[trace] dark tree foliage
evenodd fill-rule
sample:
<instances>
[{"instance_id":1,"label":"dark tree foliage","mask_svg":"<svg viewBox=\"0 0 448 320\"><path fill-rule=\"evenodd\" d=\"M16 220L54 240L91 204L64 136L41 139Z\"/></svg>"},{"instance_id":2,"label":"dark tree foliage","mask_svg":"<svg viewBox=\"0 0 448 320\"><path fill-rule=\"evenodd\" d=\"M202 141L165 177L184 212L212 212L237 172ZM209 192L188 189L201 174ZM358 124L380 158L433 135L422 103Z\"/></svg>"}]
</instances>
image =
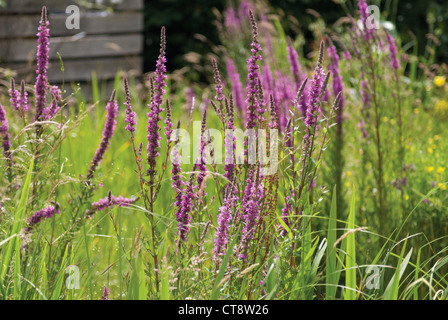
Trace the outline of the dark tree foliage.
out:
<instances>
[{"instance_id":1,"label":"dark tree foliage","mask_svg":"<svg viewBox=\"0 0 448 320\"><path fill-rule=\"evenodd\" d=\"M227 0L145 0L145 71L153 70L158 53L160 28L163 24L167 29L167 50L169 58L167 65L169 71L185 66L183 55L191 51L203 54L210 52L210 47L194 38L194 34L199 33L203 35L214 44L219 44L219 38L214 23L215 17L211 9L214 7L221 11L225 8ZM437 49L436 62L447 62L448 55L448 2L444 0L388 0L382 2L380 9L387 19L394 23L402 40L402 46L413 40L413 33L418 41L418 49L419 55L423 55L428 41L427 34L437 29L442 29L439 39L442 45ZM275 9L281 9L285 14L294 16L300 24L301 31L308 40L312 40L312 35L308 27L316 18L306 9L311 9L321 15L328 26L347 14L345 9L334 1L330 0L274 0L269 3ZM346 0L345 4L349 11L353 12L357 10L357 0ZM295 36L288 27L290 23L289 19L282 19L285 29L290 35ZM368 4L375 4L379 1L371 0ZM305 48L306 52L312 48Z\"/></svg>"},{"instance_id":2,"label":"dark tree foliage","mask_svg":"<svg viewBox=\"0 0 448 320\"><path fill-rule=\"evenodd\" d=\"M225 8L226 0L191 0L187 1L183 0L145 0L145 43L144 47L145 71L154 70L155 64L158 54L160 31L161 26L165 26L167 35L167 53L168 57L167 66L168 71L181 68L185 65L183 55L192 51L204 54L209 52L210 48L203 43L195 39L194 35L198 33L203 35L213 43L217 44L219 40L216 28L213 23L215 17L212 8L214 7L221 11Z\"/></svg>"}]
</instances>

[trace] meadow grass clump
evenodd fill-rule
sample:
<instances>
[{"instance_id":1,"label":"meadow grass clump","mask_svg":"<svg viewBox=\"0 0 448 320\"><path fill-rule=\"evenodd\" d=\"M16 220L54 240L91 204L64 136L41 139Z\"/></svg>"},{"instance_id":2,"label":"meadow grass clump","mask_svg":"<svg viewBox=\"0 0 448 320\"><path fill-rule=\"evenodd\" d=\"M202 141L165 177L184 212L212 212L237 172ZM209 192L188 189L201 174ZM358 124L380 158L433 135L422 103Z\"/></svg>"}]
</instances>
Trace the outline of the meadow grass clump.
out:
<instances>
[{"instance_id":1,"label":"meadow grass clump","mask_svg":"<svg viewBox=\"0 0 448 320\"><path fill-rule=\"evenodd\" d=\"M365 1L359 1L357 14L348 15L343 24L316 29L315 53L309 60L302 57L299 38L287 38L278 17L266 5L244 1L225 10L217 24L224 44L210 61L211 83L206 87L185 85L167 72L169 30L161 28L160 49L154 72L149 75L146 97L138 93L134 77L118 74L111 98L104 102L95 84L93 105L82 98L80 90L67 97L63 86L50 86L47 76L50 28L45 6L38 29L37 74L34 88L21 81L20 90L10 78L9 97L0 98L1 177L0 194L0 297L4 299L341 299L353 300L400 299L447 299L446 262L446 168L443 118L435 120L431 113L440 112L446 93L442 74L422 94L416 74L410 80L401 42L384 28L373 30L366 28ZM75 265L80 287L67 285L67 274ZM195 103L200 88L204 103ZM427 98L431 89L435 98ZM436 99L438 107L430 105Z\"/></svg>"}]
</instances>

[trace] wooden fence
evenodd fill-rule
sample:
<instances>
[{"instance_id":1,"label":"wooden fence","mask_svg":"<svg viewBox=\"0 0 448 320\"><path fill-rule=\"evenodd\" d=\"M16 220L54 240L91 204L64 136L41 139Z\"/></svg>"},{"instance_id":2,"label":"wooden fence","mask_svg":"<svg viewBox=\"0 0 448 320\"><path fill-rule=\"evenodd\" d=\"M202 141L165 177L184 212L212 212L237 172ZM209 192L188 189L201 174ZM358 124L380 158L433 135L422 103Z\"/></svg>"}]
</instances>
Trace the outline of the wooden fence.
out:
<instances>
[{"instance_id":1,"label":"wooden fence","mask_svg":"<svg viewBox=\"0 0 448 320\"><path fill-rule=\"evenodd\" d=\"M0 6L0 67L13 69L17 74L16 78L34 82L35 74L35 57L37 45L37 28L39 24L41 10L43 5L47 7L50 24L50 63L48 73L50 84L60 84L64 78L65 82L87 83L91 80L92 72L95 72L99 80L112 80L119 70L135 70L136 74L141 74L143 63L141 55L143 48L143 0L85 0L81 1L51 0L3 0L4 7ZM65 11L67 6L75 4L80 8L80 29L69 30L66 26L66 20L69 16ZM58 52L62 58L64 66L64 74L61 70Z\"/></svg>"}]
</instances>

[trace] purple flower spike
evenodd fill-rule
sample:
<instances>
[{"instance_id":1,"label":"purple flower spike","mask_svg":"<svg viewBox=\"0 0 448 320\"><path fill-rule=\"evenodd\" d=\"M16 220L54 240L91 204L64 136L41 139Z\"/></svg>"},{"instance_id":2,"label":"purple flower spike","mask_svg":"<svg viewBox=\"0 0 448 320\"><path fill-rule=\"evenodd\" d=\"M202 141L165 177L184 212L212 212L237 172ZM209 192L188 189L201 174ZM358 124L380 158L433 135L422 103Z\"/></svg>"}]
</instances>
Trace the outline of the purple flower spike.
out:
<instances>
[{"instance_id":1,"label":"purple flower spike","mask_svg":"<svg viewBox=\"0 0 448 320\"><path fill-rule=\"evenodd\" d=\"M108 296L109 296L110 291L108 287L105 287L104 290L101 300L109 300Z\"/></svg>"},{"instance_id":2,"label":"purple flower spike","mask_svg":"<svg viewBox=\"0 0 448 320\"><path fill-rule=\"evenodd\" d=\"M165 130L165 136L166 134L168 144L169 144L171 140L171 136L173 132L172 126L173 127L171 110L171 106L169 100L167 100L166 103L166 114L165 125L166 123Z\"/></svg>"},{"instance_id":3,"label":"purple flower spike","mask_svg":"<svg viewBox=\"0 0 448 320\"><path fill-rule=\"evenodd\" d=\"M11 106L15 111L20 110L20 93L15 87L15 82L13 78L11 78L11 83L9 91L10 97Z\"/></svg>"},{"instance_id":4,"label":"purple flower spike","mask_svg":"<svg viewBox=\"0 0 448 320\"><path fill-rule=\"evenodd\" d=\"M197 175L198 192L196 193L196 197L199 198L199 192L203 192L203 196L207 195L204 190L205 188L205 180L207 168L206 163L206 147L209 140L209 134L205 135L207 113L205 109L203 116L201 129L201 133L200 146L198 152L198 156L194 165L194 170L199 172Z\"/></svg>"},{"instance_id":5,"label":"purple flower spike","mask_svg":"<svg viewBox=\"0 0 448 320\"><path fill-rule=\"evenodd\" d=\"M288 203L290 199L290 197L289 195L285 197L285 201L284 206L282 209L282 219L287 226L290 227L290 224L288 216L290 216L291 215L293 211L292 204L290 203ZM284 228L282 224L280 227L280 235L283 237L287 235L287 232L285 228Z\"/></svg>"},{"instance_id":6,"label":"purple flower spike","mask_svg":"<svg viewBox=\"0 0 448 320\"><path fill-rule=\"evenodd\" d=\"M126 130L132 133L135 131L136 122L135 119L136 113L133 111L131 103L131 96L129 88L129 86L127 78L124 78L124 86L126 98L126 102L124 103L126 107L126 114L125 123L127 123L126 128Z\"/></svg>"},{"instance_id":7,"label":"purple flower spike","mask_svg":"<svg viewBox=\"0 0 448 320\"><path fill-rule=\"evenodd\" d=\"M31 230L34 226L42 221L42 220L52 218L55 214L59 214L60 212L58 205L56 207L54 206L50 206L34 213L31 216L28 220L28 227L25 229L27 232Z\"/></svg>"},{"instance_id":8,"label":"purple flower spike","mask_svg":"<svg viewBox=\"0 0 448 320\"><path fill-rule=\"evenodd\" d=\"M258 85L260 79L259 70L260 69L257 62L263 60L259 53L262 49L259 43L258 38L258 30L254 15L252 11L249 11L252 28L253 40L251 44L251 50L252 54L247 62L248 66L247 87L246 91L247 95L246 104L247 102L246 117L246 128L251 129L255 127L258 119L257 111L259 110L259 103L257 98L259 90Z\"/></svg>"},{"instance_id":9,"label":"purple flower spike","mask_svg":"<svg viewBox=\"0 0 448 320\"><path fill-rule=\"evenodd\" d=\"M116 125L116 119L118 111L118 107L117 102L115 99L115 95L116 91L114 90L110 99L106 106L107 112L107 117L101 141L99 146L92 161L91 162L87 177L87 180L91 180L93 177L97 167L103 159L104 155L110 144L110 141L114 133Z\"/></svg>"},{"instance_id":10,"label":"purple flower spike","mask_svg":"<svg viewBox=\"0 0 448 320\"><path fill-rule=\"evenodd\" d=\"M87 212L90 215L94 214L95 212L102 211L109 208L116 207L128 207L132 204L136 202L139 198L127 198L120 196L116 197L110 194L108 196L96 202L92 203L91 208L91 210Z\"/></svg>"},{"instance_id":11,"label":"purple flower spike","mask_svg":"<svg viewBox=\"0 0 448 320\"><path fill-rule=\"evenodd\" d=\"M341 74L339 66L339 57L335 46L331 45L328 49L328 55L330 59L329 69L332 75L333 79L332 84L333 93L335 97L341 92L341 101L337 113L336 118L336 122L340 124L343 120L343 110L345 105L344 86L343 80Z\"/></svg>"},{"instance_id":12,"label":"purple flower spike","mask_svg":"<svg viewBox=\"0 0 448 320\"><path fill-rule=\"evenodd\" d=\"M358 0L358 7L360 11L360 16L363 27L364 35L364 39L367 40L373 39L375 29L367 25L368 14L367 11L368 5L366 1L367 0Z\"/></svg>"},{"instance_id":13,"label":"purple flower spike","mask_svg":"<svg viewBox=\"0 0 448 320\"><path fill-rule=\"evenodd\" d=\"M166 61L165 52L166 44L165 27L162 27L161 32L161 44L160 53L156 65L155 76L149 109L150 109L147 114L148 122L147 131L148 133L147 138L148 142L147 149L147 159L150 169L148 173L152 175L155 169L156 163L156 159L159 155L158 149L160 146L159 122L162 118L160 114L165 110L162 108L163 98L165 91L166 84L165 79L167 78L165 65Z\"/></svg>"},{"instance_id":14,"label":"purple flower spike","mask_svg":"<svg viewBox=\"0 0 448 320\"><path fill-rule=\"evenodd\" d=\"M9 131L9 124L6 116L6 112L4 107L0 103L0 140L3 151L3 155L10 163L11 159L11 155L10 151L11 147L11 143Z\"/></svg>"},{"instance_id":15,"label":"purple flower spike","mask_svg":"<svg viewBox=\"0 0 448 320\"><path fill-rule=\"evenodd\" d=\"M214 240L213 259L214 262L220 261L221 256L225 254L228 243L228 236L231 222L232 218L232 209L239 198L235 195L237 191L233 188L229 188L228 194L224 201L224 203L219 209L218 219L217 217L218 227L215 236Z\"/></svg>"},{"instance_id":16,"label":"purple flower spike","mask_svg":"<svg viewBox=\"0 0 448 320\"><path fill-rule=\"evenodd\" d=\"M323 85L325 77L325 73L322 67L323 53L323 41L321 44L319 58L318 62L314 70L313 77L311 81L311 84L309 96L309 102L307 108L305 120L305 124L306 128L305 130L307 137L311 131L315 129L318 119L320 106L320 98Z\"/></svg>"},{"instance_id":17,"label":"purple flower spike","mask_svg":"<svg viewBox=\"0 0 448 320\"><path fill-rule=\"evenodd\" d=\"M227 30L234 33L239 32L240 32L241 28L241 22L237 14L236 10L232 7L228 7L224 12L224 24Z\"/></svg>"},{"instance_id":18,"label":"purple flower spike","mask_svg":"<svg viewBox=\"0 0 448 320\"><path fill-rule=\"evenodd\" d=\"M224 101L223 88L220 75L219 70L217 63L215 59L212 59L213 68L214 72L214 78L216 86L216 92L215 99L220 102Z\"/></svg>"},{"instance_id":19,"label":"purple flower spike","mask_svg":"<svg viewBox=\"0 0 448 320\"><path fill-rule=\"evenodd\" d=\"M265 191L263 185L260 180L258 175L255 177L255 170L252 170L249 175L242 203L242 209L241 216L244 223L244 227L242 233L242 238L239 247L239 258L243 260L247 258L246 252L249 246L249 242L252 240L255 233L255 227L258 221L259 217L259 210L260 212L259 203L260 199L263 199Z\"/></svg>"},{"instance_id":20,"label":"purple flower spike","mask_svg":"<svg viewBox=\"0 0 448 320\"><path fill-rule=\"evenodd\" d=\"M193 179L194 175L191 175L189 181L186 182L186 187L185 192L182 197L182 200L180 210L176 214L176 218L178 222L177 226L178 228L178 233L180 240L185 242L190 229L191 215L190 215L192 208L192 203L194 196Z\"/></svg>"},{"instance_id":21,"label":"purple flower spike","mask_svg":"<svg viewBox=\"0 0 448 320\"><path fill-rule=\"evenodd\" d=\"M42 9L42 16L40 22L39 31L37 35L38 37L37 60L37 76L35 86L36 110L36 120L39 121L43 120L44 112L47 101L46 98L46 91L48 88L48 81L47 74L49 58L49 45L50 41L49 22L47 18L47 10L45 6Z\"/></svg>"},{"instance_id":22,"label":"purple flower spike","mask_svg":"<svg viewBox=\"0 0 448 320\"><path fill-rule=\"evenodd\" d=\"M244 104L245 106L243 88L241 83L240 76L237 70L234 62L232 59L228 59L226 62L227 71L232 88L232 92L234 97L235 105L237 106L238 110L244 110Z\"/></svg>"},{"instance_id":23,"label":"purple flower spike","mask_svg":"<svg viewBox=\"0 0 448 320\"><path fill-rule=\"evenodd\" d=\"M395 41L393 37L387 32L386 33L386 38L390 54L389 55L391 62L391 64L392 68L397 70L400 69L400 64L398 60L397 53L397 49Z\"/></svg>"},{"instance_id":24,"label":"purple flower spike","mask_svg":"<svg viewBox=\"0 0 448 320\"><path fill-rule=\"evenodd\" d=\"M298 58L298 54L296 50L294 48L291 42L290 38L288 38L288 44L287 49L288 53L288 57L290 65L290 70L296 84L296 90L298 90L300 86L302 81L302 77Z\"/></svg>"},{"instance_id":25,"label":"purple flower spike","mask_svg":"<svg viewBox=\"0 0 448 320\"><path fill-rule=\"evenodd\" d=\"M182 203L182 190L183 186L182 175L181 161L179 153L179 148L176 144L171 152L172 166L171 174L172 186L176 193L174 207L175 205L176 210L180 210ZM178 136L177 139L175 140L178 140Z\"/></svg>"},{"instance_id":26,"label":"purple flower spike","mask_svg":"<svg viewBox=\"0 0 448 320\"><path fill-rule=\"evenodd\" d=\"M186 241L189 230L189 224L191 220L190 213L192 204L193 194L192 180L193 174L190 179L186 184L186 189L184 194L183 191L183 184L182 176L181 159L179 153L179 148L177 143L171 151L172 169L171 171L172 175L171 179L172 181L172 187L176 193L174 207L175 205L175 214L177 222L178 235L181 241ZM180 138L176 135L176 142ZM178 127L178 129L180 125L180 121Z\"/></svg>"},{"instance_id":27,"label":"purple flower spike","mask_svg":"<svg viewBox=\"0 0 448 320\"><path fill-rule=\"evenodd\" d=\"M25 82L23 79L21 82L21 94L19 102L19 109L20 109L24 112L28 111L29 108L28 103L28 92L25 91Z\"/></svg>"},{"instance_id":28,"label":"purple flower spike","mask_svg":"<svg viewBox=\"0 0 448 320\"><path fill-rule=\"evenodd\" d=\"M46 120L51 120L56 114L59 110L60 109L59 105L62 100L62 91L57 86L53 86L50 88L50 92L52 97L52 101L50 106L44 110L43 115L43 119Z\"/></svg>"}]
</instances>

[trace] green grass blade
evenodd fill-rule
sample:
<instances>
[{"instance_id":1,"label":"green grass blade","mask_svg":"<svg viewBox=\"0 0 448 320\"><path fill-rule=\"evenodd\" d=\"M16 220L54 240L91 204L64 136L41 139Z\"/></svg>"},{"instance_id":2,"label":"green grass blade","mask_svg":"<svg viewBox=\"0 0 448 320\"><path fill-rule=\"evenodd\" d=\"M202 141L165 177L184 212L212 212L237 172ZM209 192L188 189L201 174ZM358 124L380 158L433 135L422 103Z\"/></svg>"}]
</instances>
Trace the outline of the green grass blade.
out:
<instances>
[{"instance_id":1,"label":"green grass blade","mask_svg":"<svg viewBox=\"0 0 448 320\"><path fill-rule=\"evenodd\" d=\"M341 272L337 272L336 267L337 258L336 255L336 248L333 248L336 242L337 238L337 206L336 187L335 185L333 192L329 221L327 237L327 242L326 271L326 300L334 300L336 296L337 286L339 281L340 273Z\"/></svg>"},{"instance_id":2,"label":"green grass blade","mask_svg":"<svg viewBox=\"0 0 448 320\"><path fill-rule=\"evenodd\" d=\"M67 246L60 266L59 273L54 290L51 297L52 300L59 300L61 294L64 281L64 279L66 272L66 264L68 252L68 246Z\"/></svg>"},{"instance_id":3,"label":"green grass blade","mask_svg":"<svg viewBox=\"0 0 448 320\"><path fill-rule=\"evenodd\" d=\"M406 248L407 239L402 250L400 256L397 267L395 273L386 288L385 293L383 297L384 300L397 300L399 291L400 280L409 262L413 250L411 247L411 249L404 259L403 260L403 256Z\"/></svg>"},{"instance_id":4,"label":"green grass blade","mask_svg":"<svg viewBox=\"0 0 448 320\"><path fill-rule=\"evenodd\" d=\"M6 252L3 256L0 272L0 285L4 283L5 277L10 265L10 264L14 249L16 248L16 243L20 240L13 236L16 235L20 232L24 218L25 214L31 182L32 174L34 166L34 158L32 158L30 164L27 174L26 178L21 195L19 203L14 219L14 223L9 236L12 237L6 249Z\"/></svg>"},{"instance_id":5,"label":"green grass blade","mask_svg":"<svg viewBox=\"0 0 448 320\"><path fill-rule=\"evenodd\" d=\"M345 292L345 300L355 300L357 295L356 268L356 254L355 233L353 233L348 235L346 239L347 243L347 247L346 254L347 252L346 261L346 273L346 287L354 290L346 289ZM355 221L356 191L354 187L351 201L349 217L347 225L348 229L355 229Z\"/></svg>"},{"instance_id":6,"label":"green grass blade","mask_svg":"<svg viewBox=\"0 0 448 320\"><path fill-rule=\"evenodd\" d=\"M220 287L219 285L224 276L226 270L231 256L233 252L233 249L236 244L240 231L238 230L235 234L231 244L229 246L227 250L226 254L223 258L216 278L210 296L210 300L217 300L219 297Z\"/></svg>"}]
</instances>

